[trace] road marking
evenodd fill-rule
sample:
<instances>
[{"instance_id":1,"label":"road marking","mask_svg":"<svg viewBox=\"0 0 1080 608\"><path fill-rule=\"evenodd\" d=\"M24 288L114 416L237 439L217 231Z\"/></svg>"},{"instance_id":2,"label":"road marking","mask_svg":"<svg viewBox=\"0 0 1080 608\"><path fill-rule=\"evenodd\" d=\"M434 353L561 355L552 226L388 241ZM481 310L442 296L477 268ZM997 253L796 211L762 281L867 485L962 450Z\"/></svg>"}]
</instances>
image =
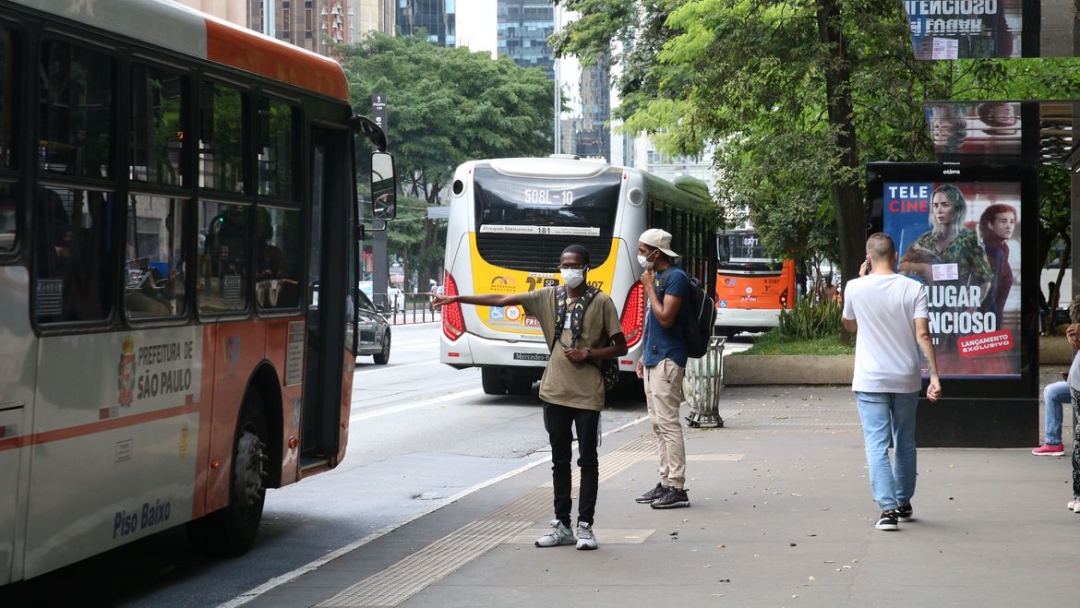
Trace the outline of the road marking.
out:
<instances>
[{"instance_id":1,"label":"road marking","mask_svg":"<svg viewBox=\"0 0 1080 608\"><path fill-rule=\"evenodd\" d=\"M388 366L384 365L376 365L371 367L357 368L354 374L363 374L377 372L384 372L389 369L403 369L416 366L437 364L441 365L440 361L434 360L432 361L428 361L399 365L392 365Z\"/></svg>"},{"instance_id":2,"label":"road marking","mask_svg":"<svg viewBox=\"0 0 1080 608\"><path fill-rule=\"evenodd\" d=\"M449 394L433 399L412 403L408 403L350 416L350 423L361 421L410 410L448 402L464 397L475 396L483 393L483 389L473 389L473 390Z\"/></svg>"},{"instance_id":3,"label":"road marking","mask_svg":"<svg viewBox=\"0 0 1080 608\"><path fill-rule=\"evenodd\" d=\"M390 524L366 536L305 565L274 578L259 586L246 592L227 602L221 604L216 608L237 608L254 600L280 586L288 583L304 575L321 567L334 560L378 539L387 534L427 515L443 507L454 503L471 494L527 471L535 467L550 461L550 453L543 457L503 474L464 490L435 506L429 511L417 513L399 522ZM648 416L641 416L604 433L602 437L609 436L648 420ZM542 487L551 486L549 482ZM546 491L544 495L548 495L550 491ZM575 475L581 474L575 470Z\"/></svg>"}]
</instances>

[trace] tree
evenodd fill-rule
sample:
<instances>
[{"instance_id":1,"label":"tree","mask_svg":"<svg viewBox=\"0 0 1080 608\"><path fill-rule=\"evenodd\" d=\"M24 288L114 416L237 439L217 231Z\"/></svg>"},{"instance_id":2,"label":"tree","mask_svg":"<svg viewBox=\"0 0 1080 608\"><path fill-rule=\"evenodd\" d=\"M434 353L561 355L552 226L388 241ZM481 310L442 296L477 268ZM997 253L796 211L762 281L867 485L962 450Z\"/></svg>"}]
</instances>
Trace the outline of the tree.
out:
<instances>
[{"instance_id":1,"label":"tree","mask_svg":"<svg viewBox=\"0 0 1080 608\"><path fill-rule=\"evenodd\" d=\"M863 166L872 160L933 161L922 101L927 100L1066 98L1076 95L1080 73L1075 60L1005 61L981 60L935 62L915 61L901 4L888 0L800 0L784 3L762 0L559 0L559 4L583 14L554 41L558 53L577 55L587 62L610 51L623 68L617 84L624 101L625 131L650 133L658 146L669 153L697 153L709 142L717 144L714 166L719 170L718 199L728 211L745 209L771 253L807 259L813 252L839 253L844 281L853 277L863 257L865 226Z\"/></svg>"},{"instance_id":2,"label":"tree","mask_svg":"<svg viewBox=\"0 0 1080 608\"><path fill-rule=\"evenodd\" d=\"M435 223L427 218L425 205L437 204L439 193L447 187L457 165L471 159L544 155L552 148L553 88L542 69L523 69L507 58L492 60L488 53L473 53L463 48L446 48L429 43L423 35L405 37L374 33L358 44L338 48L348 81L353 108L369 108L372 94L385 93L388 103L388 134L403 194L397 219L389 225L390 251L405 259L407 272L430 276L438 269L445 243Z\"/></svg>"},{"instance_id":3,"label":"tree","mask_svg":"<svg viewBox=\"0 0 1080 608\"><path fill-rule=\"evenodd\" d=\"M382 92L388 99L388 132L404 190L407 194L423 198L433 205L450 179L456 166L469 159L496 157L533 156L545 153L552 148L553 88L541 69L522 69L507 57L492 61L488 53L474 53L462 48L446 48L429 43L422 36L398 37L374 32L361 43L341 48L342 63L349 81L351 101L356 108L369 107L371 95Z\"/></svg>"}]
</instances>

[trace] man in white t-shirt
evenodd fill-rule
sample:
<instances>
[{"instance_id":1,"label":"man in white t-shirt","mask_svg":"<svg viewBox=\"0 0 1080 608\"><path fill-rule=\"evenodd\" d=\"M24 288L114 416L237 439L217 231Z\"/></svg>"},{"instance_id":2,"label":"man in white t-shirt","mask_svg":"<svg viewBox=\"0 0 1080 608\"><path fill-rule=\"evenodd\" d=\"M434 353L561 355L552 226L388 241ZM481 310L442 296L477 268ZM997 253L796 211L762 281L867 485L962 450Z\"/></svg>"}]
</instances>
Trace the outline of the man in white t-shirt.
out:
<instances>
[{"instance_id":1,"label":"man in white t-shirt","mask_svg":"<svg viewBox=\"0 0 1080 608\"><path fill-rule=\"evenodd\" d=\"M922 381L920 349L928 367L929 375L927 398L932 402L942 396L928 320L928 298L925 286L915 280L895 273L896 253L892 239L885 233L875 233L868 238L866 246L867 258L860 267L859 278L848 282L844 292L843 325L850 332L857 332L855 360L852 388L855 392L864 434L865 448L872 490L882 513L874 526L880 530L897 530L899 521L909 521L914 517L910 501L916 484L916 449L915 438L916 412ZM890 464L888 450L891 441L894 447L894 463Z\"/></svg>"}]
</instances>

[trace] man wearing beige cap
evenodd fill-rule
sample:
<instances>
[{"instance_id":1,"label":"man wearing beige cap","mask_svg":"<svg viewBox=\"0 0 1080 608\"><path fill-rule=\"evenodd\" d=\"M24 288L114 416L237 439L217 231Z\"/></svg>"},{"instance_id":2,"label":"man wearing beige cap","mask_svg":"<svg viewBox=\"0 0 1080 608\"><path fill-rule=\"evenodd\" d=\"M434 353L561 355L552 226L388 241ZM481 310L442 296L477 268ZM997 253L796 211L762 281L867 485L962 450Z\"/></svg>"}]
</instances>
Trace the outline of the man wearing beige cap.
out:
<instances>
[{"instance_id":1,"label":"man wearing beige cap","mask_svg":"<svg viewBox=\"0 0 1080 608\"><path fill-rule=\"evenodd\" d=\"M682 428L679 415L682 398L682 383L688 355L683 329L688 321L682 303L690 294L689 277L673 262L680 256L671 249L671 234L659 229L649 229L639 237L638 260L644 270L641 277L647 299L643 355L637 366L637 374L644 382L649 415L657 441L660 458L660 480L655 487L635 500L658 510L690 506L685 483L686 458Z\"/></svg>"}]
</instances>

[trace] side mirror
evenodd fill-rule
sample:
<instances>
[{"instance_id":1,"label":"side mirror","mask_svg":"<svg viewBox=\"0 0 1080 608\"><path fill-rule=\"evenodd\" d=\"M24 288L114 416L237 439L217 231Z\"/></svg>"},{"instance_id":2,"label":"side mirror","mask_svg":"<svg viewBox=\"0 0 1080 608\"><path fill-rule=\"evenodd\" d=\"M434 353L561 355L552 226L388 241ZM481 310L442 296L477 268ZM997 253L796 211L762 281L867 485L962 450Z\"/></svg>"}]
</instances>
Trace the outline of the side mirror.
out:
<instances>
[{"instance_id":1,"label":"side mirror","mask_svg":"<svg viewBox=\"0 0 1080 608\"><path fill-rule=\"evenodd\" d=\"M373 152L371 156L371 177L372 215L377 220L388 221L393 220L396 216L396 181L392 154L381 152Z\"/></svg>"}]
</instances>

